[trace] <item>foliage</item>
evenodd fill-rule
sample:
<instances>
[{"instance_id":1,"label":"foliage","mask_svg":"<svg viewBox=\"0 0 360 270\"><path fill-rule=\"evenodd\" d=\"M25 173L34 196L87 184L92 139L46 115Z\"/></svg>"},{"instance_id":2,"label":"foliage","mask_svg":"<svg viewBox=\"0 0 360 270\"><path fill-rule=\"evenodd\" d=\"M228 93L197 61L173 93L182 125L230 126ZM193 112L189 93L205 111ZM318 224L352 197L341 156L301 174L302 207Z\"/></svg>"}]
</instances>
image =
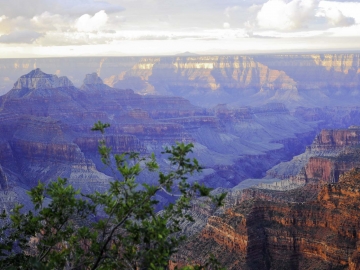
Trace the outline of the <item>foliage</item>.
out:
<instances>
[{"instance_id":1,"label":"foliage","mask_svg":"<svg viewBox=\"0 0 360 270\"><path fill-rule=\"evenodd\" d=\"M190 201L197 196L209 196L216 205L221 206L225 193L214 197L210 195L211 189L197 183L190 184L187 180L189 175L202 170L196 159L191 159L186 156L192 151L193 144L178 143L164 151L168 158L172 169L167 172L160 171L154 154L149 158L144 158L135 153L111 154L111 150L102 139L99 145L99 151L103 163L109 166L113 165L122 177L110 182L110 187L106 193L97 192L85 195L68 184L66 179L59 179L46 185L40 183L28 192L35 210L23 213L21 205L17 205L9 218L4 212L2 216L4 225L1 231L0 252L0 266L9 269L165 269L171 256L184 237L176 234L181 231L180 224L185 220L193 220L186 211L190 206ZM159 214L154 211L158 203L154 196L162 190L168 193L180 192L177 202L168 204ZM157 185L142 184L141 189L136 179L144 168L159 175ZM103 133L109 125L99 122L92 128ZM210 263L214 269L219 269L211 256ZM193 269L202 269L200 265ZM46 198L52 199L47 204Z\"/></svg>"}]
</instances>

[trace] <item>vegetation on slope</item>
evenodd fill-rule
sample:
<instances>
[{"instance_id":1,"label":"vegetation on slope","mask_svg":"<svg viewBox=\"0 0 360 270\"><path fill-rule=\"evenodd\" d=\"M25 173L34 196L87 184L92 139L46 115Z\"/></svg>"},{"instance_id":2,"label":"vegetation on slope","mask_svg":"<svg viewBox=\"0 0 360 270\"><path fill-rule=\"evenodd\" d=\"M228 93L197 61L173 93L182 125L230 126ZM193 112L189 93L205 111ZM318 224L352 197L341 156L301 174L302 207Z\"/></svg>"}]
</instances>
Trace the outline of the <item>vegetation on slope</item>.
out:
<instances>
[{"instance_id":1,"label":"vegetation on slope","mask_svg":"<svg viewBox=\"0 0 360 270\"><path fill-rule=\"evenodd\" d=\"M201 170L197 160L186 157L192 150L193 145L180 143L165 150L171 169L166 172L160 171L154 155L149 158L144 158L135 153L111 154L111 149L107 147L103 139L98 146L103 164L112 167L121 175L121 179L115 179L106 193L97 192L85 195L68 184L66 179L59 179L46 185L40 183L28 192L35 209L23 214L22 205L17 206L10 215L3 213L3 226L1 230L0 253L0 265L7 269L166 269L170 256L176 251L179 244L185 238L176 234L181 231L180 224L185 220L193 220L185 211L190 207L190 200L197 196L209 196L216 205L221 205L225 195L210 196L211 189L196 183L190 185L187 180L188 176ZM168 205L159 213L154 212L158 202L153 198L157 193L163 191L178 196L176 202ZM143 184L140 188L136 179L143 169L158 174L158 185ZM93 129L103 133L109 125L97 122ZM208 267L212 264L213 269L218 269L217 263L210 259ZM200 269L204 266L197 266L190 269ZM51 198L50 202L45 198Z\"/></svg>"}]
</instances>

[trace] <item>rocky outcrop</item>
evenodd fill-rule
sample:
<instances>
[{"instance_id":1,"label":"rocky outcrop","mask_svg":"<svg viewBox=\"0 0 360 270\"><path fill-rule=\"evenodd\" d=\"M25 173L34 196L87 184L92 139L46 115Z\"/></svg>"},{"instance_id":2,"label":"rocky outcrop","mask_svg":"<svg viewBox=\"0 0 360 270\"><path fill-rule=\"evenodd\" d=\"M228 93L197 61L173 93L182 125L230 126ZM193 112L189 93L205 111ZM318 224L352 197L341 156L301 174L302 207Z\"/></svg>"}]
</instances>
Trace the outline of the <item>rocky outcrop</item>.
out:
<instances>
[{"instance_id":1,"label":"rocky outcrop","mask_svg":"<svg viewBox=\"0 0 360 270\"><path fill-rule=\"evenodd\" d=\"M337 130L323 130L315 139L312 145L311 144L311 149L317 151L326 151L333 150L342 149L346 146L350 146L359 144L360 140L360 129L355 127L350 127L349 129Z\"/></svg>"},{"instance_id":2,"label":"rocky outcrop","mask_svg":"<svg viewBox=\"0 0 360 270\"><path fill-rule=\"evenodd\" d=\"M269 170L266 178L284 180L290 178L293 182L300 178L303 183L310 179L314 178L318 181L333 182L338 180L340 174L352 168L357 166L358 162L356 146L360 144L360 129L356 126L351 126L347 129L342 129L332 130L324 129L316 136L312 144L307 147L305 153L294 157L291 161L281 163ZM299 177L294 177L298 175L302 175Z\"/></svg>"},{"instance_id":3,"label":"rocky outcrop","mask_svg":"<svg viewBox=\"0 0 360 270\"><path fill-rule=\"evenodd\" d=\"M317 198L313 201L293 203L284 203L260 200L249 200L229 209L223 214L209 218L205 228L201 231L200 235L187 242L173 258L176 263L172 263L172 267L186 265L189 259L195 263L203 263L209 253L215 254L219 261L229 269L322 269L338 267L340 269L358 269L360 252L359 247L360 236L358 232L360 224L360 171L353 171L343 177L339 183L327 184L323 186Z\"/></svg>"},{"instance_id":4,"label":"rocky outcrop","mask_svg":"<svg viewBox=\"0 0 360 270\"><path fill-rule=\"evenodd\" d=\"M305 167L305 172L307 179L315 179L324 182L335 182L334 167L335 166L334 161L328 158L320 157L311 157Z\"/></svg>"},{"instance_id":5,"label":"rocky outcrop","mask_svg":"<svg viewBox=\"0 0 360 270\"><path fill-rule=\"evenodd\" d=\"M89 74L87 74L85 78L83 83L85 84L83 85L93 85L91 86L98 85L102 85L103 83L102 79L98 76L98 74L94 72L95 73Z\"/></svg>"},{"instance_id":6,"label":"rocky outcrop","mask_svg":"<svg viewBox=\"0 0 360 270\"><path fill-rule=\"evenodd\" d=\"M87 91L98 91L102 92L106 91L110 91L111 89L108 85L104 84L102 79L98 76L98 74L94 72L95 73L88 74L86 75L82 85L80 88L81 89Z\"/></svg>"},{"instance_id":7,"label":"rocky outcrop","mask_svg":"<svg viewBox=\"0 0 360 270\"><path fill-rule=\"evenodd\" d=\"M72 83L67 77L63 76L64 77L59 77L55 75L47 74L43 72L38 68L25 75L21 76L18 80L14 85L13 90L30 89L30 90L39 89L49 89L67 87L73 87Z\"/></svg>"},{"instance_id":8,"label":"rocky outcrop","mask_svg":"<svg viewBox=\"0 0 360 270\"><path fill-rule=\"evenodd\" d=\"M359 260L360 256L359 244L360 208L360 169L350 170L360 167L359 138L357 134L360 129L356 126L352 126L347 129L337 130L323 130L314 140L312 145L307 148L305 156L307 160L298 173L280 181L275 179L264 178L262 183L250 188L246 188L246 184L240 184L228 192L225 202L224 208L216 211L210 211L203 207L198 207L204 203L195 202L192 211L196 217L200 213L204 215L190 231L191 238L173 258L175 262L170 263L171 267L186 265L185 257L190 257L193 263L203 264L209 254L216 254L220 262L229 269L330 269L338 267L340 269L356 269L360 268ZM225 192L220 188L216 193ZM287 163L297 163L296 159ZM250 183L256 179L244 181Z\"/></svg>"}]
</instances>

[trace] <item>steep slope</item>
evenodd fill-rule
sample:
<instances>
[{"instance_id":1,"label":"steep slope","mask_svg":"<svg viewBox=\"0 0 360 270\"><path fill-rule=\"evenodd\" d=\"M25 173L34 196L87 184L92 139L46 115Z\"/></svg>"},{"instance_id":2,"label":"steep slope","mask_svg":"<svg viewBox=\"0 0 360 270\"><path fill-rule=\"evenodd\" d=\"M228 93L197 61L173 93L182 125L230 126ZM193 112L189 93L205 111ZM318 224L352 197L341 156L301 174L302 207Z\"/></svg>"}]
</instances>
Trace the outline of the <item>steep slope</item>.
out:
<instances>
[{"instance_id":1,"label":"steep slope","mask_svg":"<svg viewBox=\"0 0 360 270\"><path fill-rule=\"evenodd\" d=\"M354 167L359 166L357 157L356 159L357 147L360 142L360 130L358 126L353 126L347 129L331 130L322 130L320 134L316 136L311 146L307 147L305 153L295 157L291 161L281 163L276 166L267 172L267 179L285 179L279 182L275 182L275 186L286 189L286 183L302 185L308 180L314 178L323 182L337 182L340 174ZM272 185L260 185L263 187L270 187Z\"/></svg>"},{"instance_id":2,"label":"steep slope","mask_svg":"<svg viewBox=\"0 0 360 270\"><path fill-rule=\"evenodd\" d=\"M230 269L360 269L359 229L360 223L360 170L351 168L360 168L359 128L352 127L347 130L324 130L316 138L311 146L307 150L313 149L312 155L303 166L297 175L271 184L261 184L251 188L243 189L246 185L236 187L227 194L225 208L215 212L207 208L205 203L201 201L195 201L192 211L196 221L194 225L184 224L185 231L190 237L188 241L173 258L174 262L170 266L185 265L190 260L196 263L203 263L210 253L215 254L222 263ZM287 163L294 163L294 160Z\"/></svg>"},{"instance_id":3,"label":"steep slope","mask_svg":"<svg viewBox=\"0 0 360 270\"><path fill-rule=\"evenodd\" d=\"M325 184L318 196L314 201L302 203L279 203L271 201L257 200L248 201L229 209L222 215L210 217L201 234L189 241L174 258L178 263L172 263L172 267L186 264L187 259L201 264L210 252L215 254L221 263L229 269L359 269L360 265L359 233L360 219L360 171L352 171L344 176L339 183Z\"/></svg>"}]
</instances>

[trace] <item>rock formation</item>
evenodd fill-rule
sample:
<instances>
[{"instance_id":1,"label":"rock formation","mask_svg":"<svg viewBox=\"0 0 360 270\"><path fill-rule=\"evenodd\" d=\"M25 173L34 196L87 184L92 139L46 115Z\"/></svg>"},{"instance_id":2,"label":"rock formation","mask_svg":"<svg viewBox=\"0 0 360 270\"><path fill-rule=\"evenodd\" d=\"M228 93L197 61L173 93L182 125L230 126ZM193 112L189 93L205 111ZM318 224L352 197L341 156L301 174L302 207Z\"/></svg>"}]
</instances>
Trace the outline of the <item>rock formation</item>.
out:
<instances>
[{"instance_id":1,"label":"rock formation","mask_svg":"<svg viewBox=\"0 0 360 270\"><path fill-rule=\"evenodd\" d=\"M37 69L21 77L7 94L0 96L0 200L7 211L18 201L27 204L25 192L40 180L47 182L59 176L68 178L70 183L86 192L105 189L111 180L111 172L102 166L97 151L97 143L101 136L89 131L94 122L100 120L111 124L104 137L105 141L115 152L136 151L144 155L154 152L159 155L164 147L177 141L192 142L195 146L193 154L205 168L202 175L191 178L216 189L214 193L230 188L225 208L215 212L204 203L194 202L193 211L196 222L193 226L184 225L185 232L194 237L175 258L178 263L182 264L192 248L198 249L191 255L195 262L201 261L208 252L219 252L222 262L234 269L273 269L337 267L358 267L358 237L352 232L358 228L359 220L349 218L357 213L346 202L346 196L350 196L349 202L357 203L357 182L337 183L340 176L353 167L360 166L357 149L359 141L360 110L359 106L316 108L300 107L291 111L279 101L286 101L288 105L306 104L320 96L330 103L337 101L346 105L356 102L359 63L357 57L326 55L318 57L293 55L289 56L203 56L143 58L129 58L120 63L118 59L102 59L100 67L96 70L97 60L82 59L95 73L88 74L80 88L75 87L68 78L46 74ZM318 75L311 86L300 81L309 67ZM200 103L211 107L205 108L193 105L189 100L174 95L188 96L194 99L202 98ZM151 183L155 179L141 174L138 181ZM318 135L311 146L307 147L319 129L328 128ZM109 75L104 81L116 88L106 85L98 75L104 73ZM222 103L229 102L248 105L233 107ZM117 74L110 74L113 67L118 67ZM149 93L162 93L170 96L149 95ZM34 65L18 64L24 69ZM327 80L328 76L336 76L337 80ZM137 90L126 89L128 83ZM160 165L168 166L161 158ZM160 200L166 204L166 195ZM340 220L344 210L344 223ZM337 129L352 125L349 129Z\"/></svg>"},{"instance_id":2,"label":"rock formation","mask_svg":"<svg viewBox=\"0 0 360 270\"><path fill-rule=\"evenodd\" d=\"M15 90L30 89L28 90L41 89L52 89L57 88L72 87L73 85L71 81L66 77L57 77L59 76L47 74L43 72L38 68L25 75L20 77L16 83L14 85L13 89Z\"/></svg>"},{"instance_id":3,"label":"rock formation","mask_svg":"<svg viewBox=\"0 0 360 270\"><path fill-rule=\"evenodd\" d=\"M356 269L360 268L359 259L360 254L359 245L360 236L359 231L360 217L359 213L360 199L360 183L359 172L353 177L346 176L340 183L327 184L323 186L318 196L314 201L302 203L279 203L271 201L257 200L251 200L229 209L222 215L210 217L200 235L186 243L181 252L174 257L178 265L184 265L188 259L196 263L202 263L209 253L214 253L220 262L229 269Z\"/></svg>"},{"instance_id":4,"label":"rock formation","mask_svg":"<svg viewBox=\"0 0 360 270\"><path fill-rule=\"evenodd\" d=\"M351 169L360 167L359 139L357 135L359 130L356 126L346 130L324 130L316 138L310 148L319 154L332 149L332 156L312 156L297 176L274 184L261 184L256 187L240 190L236 188L228 193L225 209L205 212L199 208L200 202L194 202L193 212L195 217L202 215L197 221L196 225L187 229L192 236L172 259L170 263L171 268L185 265L189 262L202 264L211 253L215 255L221 263L229 269L360 269L359 233L360 225L360 169ZM291 181L296 183L296 179L303 182L299 185L289 185ZM275 188L283 182L286 188Z\"/></svg>"},{"instance_id":5,"label":"rock formation","mask_svg":"<svg viewBox=\"0 0 360 270\"><path fill-rule=\"evenodd\" d=\"M351 220L352 215L359 216L359 209L351 206L360 204L356 189L360 183L360 171L348 173L351 169L360 167L360 154L359 150L360 140L358 136L360 130L358 126L352 126L347 129L331 130L322 130L302 155L296 157L292 160L278 165L267 173L264 179L249 179L230 190L220 189L214 191L215 193L228 192L225 202L225 207L216 211L208 207L206 203L200 200L193 202L191 213L196 219L194 225L184 224L184 232L191 238L174 258L175 263L169 263L173 267L186 264L184 258L193 258L193 263L203 263L210 253L217 254L220 261L230 269L307 269L348 268L355 269L359 266L358 236L351 237L349 233L341 239L337 230L346 226L348 231L353 230L353 226L358 226L358 220ZM342 190L345 182L355 186L350 188L355 194L340 191L343 204L341 208L332 206L327 209L329 205L339 202L337 190ZM342 212L347 219L342 223L338 224ZM343 245L344 240L353 244L347 246ZM348 215L347 208L354 209L354 213L350 211ZM332 194L326 194L330 187ZM323 202L329 199L333 202ZM318 247L316 243L322 243Z\"/></svg>"},{"instance_id":6,"label":"rock formation","mask_svg":"<svg viewBox=\"0 0 360 270\"><path fill-rule=\"evenodd\" d=\"M58 177L68 177L75 186L90 190L105 186L110 172L101 165L97 150L97 144L101 136L89 130L97 120L110 123L111 127L106 131L105 140L114 152L135 151L147 155L154 151L158 156L166 145L173 145L176 141L191 142L195 144L194 155L206 169L203 175L194 179L214 187L232 187L244 179L251 177L262 177L265 171L280 161L287 160L295 153L300 153L313 136L317 126L293 117L284 105L278 103L255 108L247 107L232 109L225 105L211 109L206 109L192 105L188 100L180 97L166 96L140 95L129 89L119 89L108 87L96 73L87 75L81 88L74 87L71 83L61 84L68 79L60 79L55 75L46 74L37 69L20 78L11 91L0 97L0 164L12 187L28 189L36 184L38 180L47 182ZM154 181L145 176L140 176L139 181ZM164 160L159 161L166 167ZM84 185L87 181L92 185Z\"/></svg>"},{"instance_id":7,"label":"rock formation","mask_svg":"<svg viewBox=\"0 0 360 270\"><path fill-rule=\"evenodd\" d=\"M339 54L288 54L243 56L239 55L227 56L198 56L194 55L186 56L160 57L123 57L36 59L0 59L0 70L3 77L0 76L0 90L3 94L10 88L11 82L23 74L39 67L49 72L68 76L77 86L81 85L84 74L96 71L97 75L103 77L105 83L112 87L124 89L132 89L136 92L144 94L162 94L185 97L194 104L202 106L214 106L220 103L228 103L234 105L262 105L269 102L283 102L288 106L294 108L298 106L315 107L326 105L357 105L356 100L360 93L359 75L360 71L359 53Z\"/></svg>"}]
</instances>

